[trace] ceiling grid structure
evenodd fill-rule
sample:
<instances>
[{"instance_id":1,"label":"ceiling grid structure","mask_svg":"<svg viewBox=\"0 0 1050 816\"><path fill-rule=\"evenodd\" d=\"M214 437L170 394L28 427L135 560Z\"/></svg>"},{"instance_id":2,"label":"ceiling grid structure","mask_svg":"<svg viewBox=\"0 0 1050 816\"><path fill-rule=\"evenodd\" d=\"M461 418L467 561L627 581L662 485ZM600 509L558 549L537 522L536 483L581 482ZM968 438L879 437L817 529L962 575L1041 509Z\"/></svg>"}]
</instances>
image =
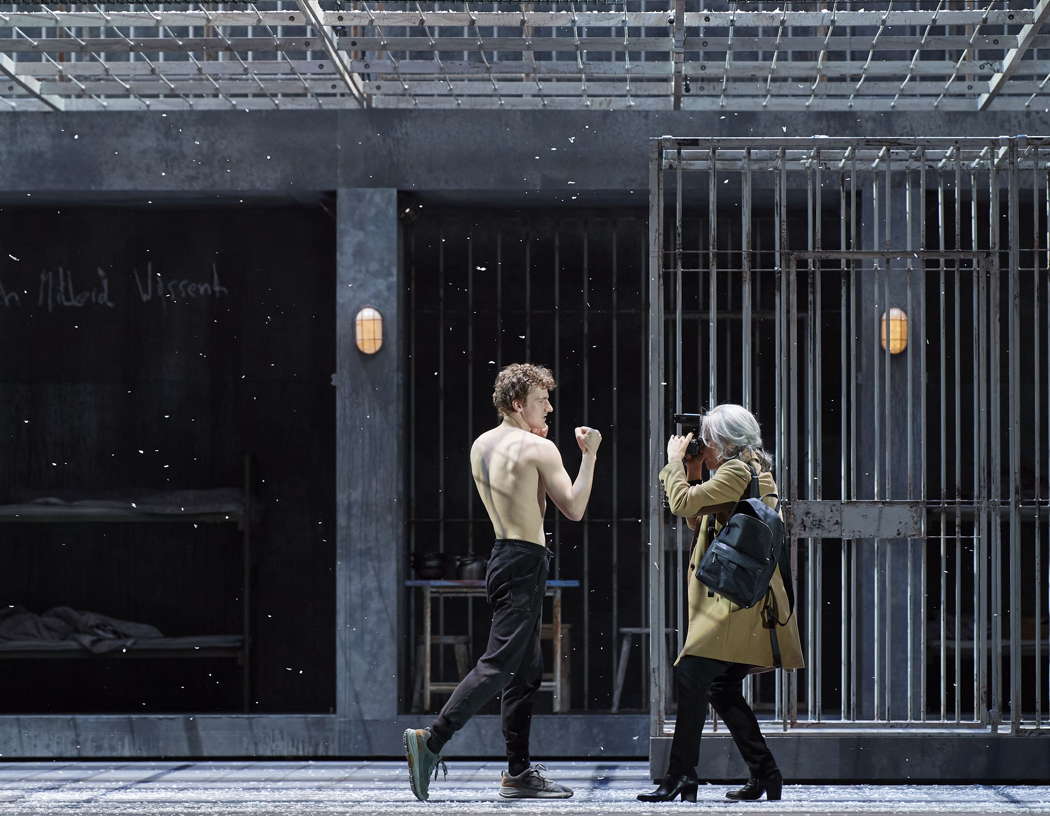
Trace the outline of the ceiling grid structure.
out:
<instances>
[{"instance_id":1,"label":"ceiling grid structure","mask_svg":"<svg viewBox=\"0 0 1050 816\"><path fill-rule=\"evenodd\" d=\"M0 4L0 111L251 110L340 108L757 111L1050 111L1050 0L739 0L560 0L556 2L382 2L378 0L260 0L256 2Z\"/></svg>"}]
</instances>

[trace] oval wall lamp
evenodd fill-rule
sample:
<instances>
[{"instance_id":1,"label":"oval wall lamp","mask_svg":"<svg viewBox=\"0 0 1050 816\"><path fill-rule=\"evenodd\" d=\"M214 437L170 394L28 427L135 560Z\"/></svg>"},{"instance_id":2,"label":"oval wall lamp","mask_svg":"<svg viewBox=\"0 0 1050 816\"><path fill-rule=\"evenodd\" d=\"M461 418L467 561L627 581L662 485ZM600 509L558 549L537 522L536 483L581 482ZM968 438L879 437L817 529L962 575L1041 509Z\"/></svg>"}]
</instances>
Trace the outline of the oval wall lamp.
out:
<instances>
[{"instance_id":1,"label":"oval wall lamp","mask_svg":"<svg viewBox=\"0 0 1050 816\"><path fill-rule=\"evenodd\" d=\"M883 349L889 351L891 355L901 353L907 346L908 332L908 316L901 308L893 307L888 312L884 312L881 318L880 342Z\"/></svg>"},{"instance_id":2,"label":"oval wall lamp","mask_svg":"<svg viewBox=\"0 0 1050 816\"><path fill-rule=\"evenodd\" d=\"M382 333L383 319L381 314L375 307L367 306L359 310L355 319L355 339L358 350L366 354L374 354L382 347Z\"/></svg>"}]
</instances>

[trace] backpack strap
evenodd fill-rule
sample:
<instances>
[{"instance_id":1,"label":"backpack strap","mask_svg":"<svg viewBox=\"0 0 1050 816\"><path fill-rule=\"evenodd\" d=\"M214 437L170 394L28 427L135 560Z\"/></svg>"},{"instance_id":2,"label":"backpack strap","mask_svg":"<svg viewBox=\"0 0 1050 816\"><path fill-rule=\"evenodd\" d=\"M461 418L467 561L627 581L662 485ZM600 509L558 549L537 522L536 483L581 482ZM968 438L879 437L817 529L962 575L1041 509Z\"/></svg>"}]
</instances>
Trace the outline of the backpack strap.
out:
<instances>
[{"instance_id":1,"label":"backpack strap","mask_svg":"<svg viewBox=\"0 0 1050 816\"><path fill-rule=\"evenodd\" d=\"M792 577L787 549L787 543L788 539L785 537L785 546L780 549L782 550L778 555L778 566L780 570L782 580L789 602L789 613L788 617L784 622L785 625L795 610L795 601Z\"/></svg>"},{"instance_id":2,"label":"backpack strap","mask_svg":"<svg viewBox=\"0 0 1050 816\"><path fill-rule=\"evenodd\" d=\"M792 577L788 555L784 546L777 556L777 561L785 591L788 597L789 605L789 616L781 622L777 613L775 599L771 585L767 593L767 601L762 611L767 615L765 622L768 627L773 628L778 625L782 626L787 624L795 610L795 600Z\"/></svg>"},{"instance_id":3,"label":"backpack strap","mask_svg":"<svg viewBox=\"0 0 1050 816\"><path fill-rule=\"evenodd\" d=\"M769 630L771 646L771 653L774 667L778 669L782 668L782 654L780 649L777 635L775 622L777 618L775 607L775 600L772 600L773 608L772 616L774 619L774 625L770 626Z\"/></svg>"},{"instance_id":4,"label":"backpack strap","mask_svg":"<svg viewBox=\"0 0 1050 816\"><path fill-rule=\"evenodd\" d=\"M788 620L794 611L795 603L793 585L788 554L784 546L781 551L777 556L777 560L785 590L789 600L790 608ZM771 496L777 497L776 505L773 508L774 512L779 512L780 506L780 498L777 493L773 492L760 496L763 500ZM786 620L779 625L787 624ZM757 481L757 477L752 480ZM785 536L785 545L787 540Z\"/></svg>"},{"instance_id":5,"label":"backpack strap","mask_svg":"<svg viewBox=\"0 0 1050 816\"><path fill-rule=\"evenodd\" d=\"M760 498L759 476L756 470L748 463L744 462L751 475L750 481L741 499L750 498Z\"/></svg>"},{"instance_id":6,"label":"backpack strap","mask_svg":"<svg viewBox=\"0 0 1050 816\"><path fill-rule=\"evenodd\" d=\"M776 631L777 626L783 626L787 624L795 610L795 598L787 544L788 540L785 536L784 543L777 555L777 564L789 603L789 613L786 619L780 621L775 596L771 586L767 592L767 599L762 611L764 626L769 629L771 650L774 666L778 669L782 667L782 654L780 649ZM771 493L761 497L777 496L777 502L774 510L779 512L780 500L776 493Z\"/></svg>"}]
</instances>

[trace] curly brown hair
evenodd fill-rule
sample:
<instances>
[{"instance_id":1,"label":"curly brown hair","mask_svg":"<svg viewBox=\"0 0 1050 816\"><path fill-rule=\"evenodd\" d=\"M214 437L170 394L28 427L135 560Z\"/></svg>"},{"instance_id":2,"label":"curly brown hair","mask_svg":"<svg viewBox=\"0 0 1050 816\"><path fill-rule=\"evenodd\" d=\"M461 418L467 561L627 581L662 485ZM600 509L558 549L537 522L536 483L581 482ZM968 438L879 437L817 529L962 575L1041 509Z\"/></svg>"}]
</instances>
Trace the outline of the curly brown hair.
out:
<instances>
[{"instance_id":1,"label":"curly brown hair","mask_svg":"<svg viewBox=\"0 0 1050 816\"><path fill-rule=\"evenodd\" d=\"M524 402L531 388L535 386L549 391L557 387L552 373L548 368L528 363L516 363L505 366L496 377L492 399L493 403L501 417L514 413L513 401L517 400Z\"/></svg>"}]
</instances>

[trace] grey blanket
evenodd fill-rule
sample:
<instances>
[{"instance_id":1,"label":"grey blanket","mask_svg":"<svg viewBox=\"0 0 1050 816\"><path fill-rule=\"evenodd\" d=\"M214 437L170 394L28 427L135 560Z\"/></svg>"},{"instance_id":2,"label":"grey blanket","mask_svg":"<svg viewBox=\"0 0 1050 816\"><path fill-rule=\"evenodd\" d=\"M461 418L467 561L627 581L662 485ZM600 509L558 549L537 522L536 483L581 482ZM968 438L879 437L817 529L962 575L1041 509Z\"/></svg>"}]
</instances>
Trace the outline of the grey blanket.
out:
<instances>
[{"instance_id":1,"label":"grey blanket","mask_svg":"<svg viewBox=\"0 0 1050 816\"><path fill-rule=\"evenodd\" d=\"M160 630L148 624L124 621L89 611L81 611L66 607L54 607L41 614L33 613L20 606L11 605L0 610L0 643L16 641L70 641L95 654L102 654L130 646L136 639L164 637Z\"/></svg>"}]
</instances>

